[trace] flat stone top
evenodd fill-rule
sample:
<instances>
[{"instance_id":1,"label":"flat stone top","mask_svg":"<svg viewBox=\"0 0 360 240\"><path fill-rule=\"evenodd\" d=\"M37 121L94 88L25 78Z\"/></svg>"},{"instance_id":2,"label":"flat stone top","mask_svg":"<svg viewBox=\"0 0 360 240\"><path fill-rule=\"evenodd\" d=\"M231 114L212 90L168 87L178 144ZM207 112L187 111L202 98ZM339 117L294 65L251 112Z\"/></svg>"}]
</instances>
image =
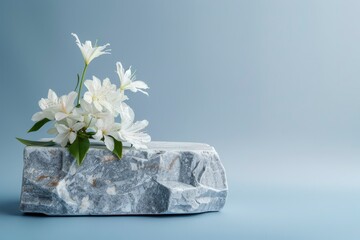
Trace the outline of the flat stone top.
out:
<instances>
[{"instance_id":1,"label":"flat stone top","mask_svg":"<svg viewBox=\"0 0 360 240\"><path fill-rule=\"evenodd\" d=\"M154 141L147 144L147 145L149 149L158 150L173 150L177 151L188 150L213 150L213 147L207 144L202 143L184 142L172 142L158 141Z\"/></svg>"},{"instance_id":2,"label":"flat stone top","mask_svg":"<svg viewBox=\"0 0 360 240\"><path fill-rule=\"evenodd\" d=\"M147 145L149 150L153 150L174 151L214 151L213 147L207 144L202 143L184 142L176 142L156 141L152 141L152 142L145 144ZM98 147L105 148L105 146L103 142L97 141L92 141L91 143L91 147ZM124 145L124 149L129 149L127 148L131 146L130 145L126 143ZM32 147L37 148L41 148L43 147L34 146L30 146L30 148ZM51 147L61 147L57 145L53 146ZM47 148L49 147L44 147Z\"/></svg>"}]
</instances>

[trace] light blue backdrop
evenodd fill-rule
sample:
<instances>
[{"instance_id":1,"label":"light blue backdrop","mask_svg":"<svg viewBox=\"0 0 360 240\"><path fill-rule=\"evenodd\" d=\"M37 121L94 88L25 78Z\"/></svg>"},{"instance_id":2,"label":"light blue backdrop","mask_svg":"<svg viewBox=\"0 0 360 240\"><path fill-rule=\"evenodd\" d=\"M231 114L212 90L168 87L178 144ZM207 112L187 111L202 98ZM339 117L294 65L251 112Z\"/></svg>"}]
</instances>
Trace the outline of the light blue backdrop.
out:
<instances>
[{"instance_id":1,"label":"light blue backdrop","mask_svg":"<svg viewBox=\"0 0 360 240\"><path fill-rule=\"evenodd\" d=\"M0 2L1 139L0 182L0 239L34 238L39 239L57 239L72 238L97 239L105 237L120 239L285 239L360 239L360 201L360 2L343 0L263 1L158 1L8 1ZM82 69L82 58L70 32L77 32L81 40L99 40L99 44L111 43L112 55L101 57L93 61L87 74L118 81L115 74L115 62L119 60L137 70L137 77L150 85L149 97L139 94L131 95L130 105L134 108L139 120L146 118L151 122L148 131L155 140L207 142L218 150L227 171L230 189L227 203L222 212L182 217L94 217L56 218L23 216L17 211L21 180L23 146L15 141L15 136L37 139L45 136L44 130L38 134L25 135L26 130L31 126L30 116L38 110L37 102L51 88L62 95L74 88L76 75Z\"/></svg>"}]
</instances>

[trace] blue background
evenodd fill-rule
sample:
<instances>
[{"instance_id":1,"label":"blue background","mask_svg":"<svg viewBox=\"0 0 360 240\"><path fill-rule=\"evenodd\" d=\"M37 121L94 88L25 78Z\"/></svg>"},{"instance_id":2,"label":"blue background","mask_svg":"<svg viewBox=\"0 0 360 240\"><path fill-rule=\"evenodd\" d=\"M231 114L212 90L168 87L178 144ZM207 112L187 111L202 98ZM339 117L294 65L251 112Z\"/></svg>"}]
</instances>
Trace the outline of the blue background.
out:
<instances>
[{"instance_id":1,"label":"blue background","mask_svg":"<svg viewBox=\"0 0 360 240\"><path fill-rule=\"evenodd\" d=\"M360 2L343 0L259 1L31 1L1 1L0 6L0 101L1 105L0 216L0 239L80 239L97 239L107 237L118 239L347 239L360 239L360 23ZM25 216L18 211L21 183L23 146L15 140L15 136L37 139L46 136L44 131L30 135L25 132L32 124L30 118L38 109L37 102L51 88L61 95L74 89L76 76L82 69L82 57L70 32L76 32L82 41L99 39L99 44L111 43L112 55L100 57L91 63L87 76L109 77L116 83L115 62L119 60L137 70L137 77L150 85L150 96L132 93L130 103L135 110L138 120L147 119L151 122L148 131L155 140L206 142L216 147L227 171L229 187L228 201L221 212L188 216L154 217L47 217Z\"/></svg>"}]
</instances>

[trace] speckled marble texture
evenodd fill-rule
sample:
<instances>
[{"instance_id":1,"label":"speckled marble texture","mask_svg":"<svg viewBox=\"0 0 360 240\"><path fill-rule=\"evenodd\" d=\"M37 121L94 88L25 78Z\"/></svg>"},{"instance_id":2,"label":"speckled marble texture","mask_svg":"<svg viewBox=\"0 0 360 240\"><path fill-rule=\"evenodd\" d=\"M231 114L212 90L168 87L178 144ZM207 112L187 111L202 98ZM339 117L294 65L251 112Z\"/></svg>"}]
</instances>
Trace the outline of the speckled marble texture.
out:
<instances>
[{"instance_id":1,"label":"speckled marble texture","mask_svg":"<svg viewBox=\"0 0 360 240\"><path fill-rule=\"evenodd\" d=\"M43 213L49 215L106 215L169 214L187 214L214 211L218 211L224 206L227 194L227 184L225 172L218 155L213 147L205 144L196 143L152 142L147 150L138 150L131 148L124 148L123 158L119 160L109 151L102 146L92 146L82 165L78 166L66 149L59 147L26 147L24 151L24 164L23 179L20 208L23 213Z\"/></svg>"}]
</instances>

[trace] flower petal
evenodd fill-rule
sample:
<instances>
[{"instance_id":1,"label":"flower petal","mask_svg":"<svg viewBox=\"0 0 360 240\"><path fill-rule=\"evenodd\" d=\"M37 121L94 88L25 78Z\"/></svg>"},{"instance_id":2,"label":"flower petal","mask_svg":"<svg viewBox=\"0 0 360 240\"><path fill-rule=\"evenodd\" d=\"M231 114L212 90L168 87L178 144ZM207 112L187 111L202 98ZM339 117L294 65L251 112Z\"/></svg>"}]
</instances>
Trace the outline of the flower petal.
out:
<instances>
[{"instance_id":1,"label":"flower petal","mask_svg":"<svg viewBox=\"0 0 360 240\"><path fill-rule=\"evenodd\" d=\"M94 91L96 91L96 90L101 88L101 83L100 79L99 79L95 76L93 76L93 83Z\"/></svg>"},{"instance_id":2,"label":"flower petal","mask_svg":"<svg viewBox=\"0 0 360 240\"><path fill-rule=\"evenodd\" d=\"M31 120L35 122L39 121L45 118L45 117L43 112L39 112L35 113L32 117Z\"/></svg>"},{"instance_id":3,"label":"flower petal","mask_svg":"<svg viewBox=\"0 0 360 240\"><path fill-rule=\"evenodd\" d=\"M100 130L98 130L94 136L93 134L93 138L98 141L102 139L103 137L102 131Z\"/></svg>"},{"instance_id":4,"label":"flower petal","mask_svg":"<svg viewBox=\"0 0 360 240\"><path fill-rule=\"evenodd\" d=\"M89 92L85 92L83 99L88 103L91 104L93 99L92 100L92 96L91 92L87 91Z\"/></svg>"},{"instance_id":5,"label":"flower petal","mask_svg":"<svg viewBox=\"0 0 360 240\"><path fill-rule=\"evenodd\" d=\"M67 143L68 139L68 137L69 133L61 133L57 135L53 140L54 142L59 144L63 147L65 147Z\"/></svg>"},{"instance_id":6,"label":"flower petal","mask_svg":"<svg viewBox=\"0 0 360 240\"><path fill-rule=\"evenodd\" d=\"M107 148L111 151L115 150L114 149L114 140L112 138L108 136L104 136L104 142Z\"/></svg>"},{"instance_id":7,"label":"flower petal","mask_svg":"<svg viewBox=\"0 0 360 240\"><path fill-rule=\"evenodd\" d=\"M95 91L94 87L93 82L92 80L86 80L84 83L84 84L86 87L90 92L94 92Z\"/></svg>"},{"instance_id":8,"label":"flower petal","mask_svg":"<svg viewBox=\"0 0 360 240\"><path fill-rule=\"evenodd\" d=\"M51 89L49 89L48 94L48 99L53 101L57 101L58 97L56 93Z\"/></svg>"},{"instance_id":9,"label":"flower petal","mask_svg":"<svg viewBox=\"0 0 360 240\"><path fill-rule=\"evenodd\" d=\"M55 127L60 134L69 132L69 127L68 127L63 124L55 124Z\"/></svg>"},{"instance_id":10,"label":"flower petal","mask_svg":"<svg viewBox=\"0 0 360 240\"><path fill-rule=\"evenodd\" d=\"M77 93L73 91L69 93L66 100L65 105L68 107L73 107L75 99L76 99L77 95Z\"/></svg>"},{"instance_id":11,"label":"flower petal","mask_svg":"<svg viewBox=\"0 0 360 240\"><path fill-rule=\"evenodd\" d=\"M69 141L71 145L76 139L77 135L75 132L70 132L69 137Z\"/></svg>"},{"instance_id":12,"label":"flower petal","mask_svg":"<svg viewBox=\"0 0 360 240\"><path fill-rule=\"evenodd\" d=\"M77 35L78 34L72 33L70 34L75 37L76 41L76 43L79 47L80 49L82 46L80 40Z\"/></svg>"},{"instance_id":13,"label":"flower petal","mask_svg":"<svg viewBox=\"0 0 360 240\"><path fill-rule=\"evenodd\" d=\"M93 102L94 106L98 111L102 111L103 108L98 101L94 101L96 102Z\"/></svg>"},{"instance_id":14,"label":"flower petal","mask_svg":"<svg viewBox=\"0 0 360 240\"><path fill-rule=\"evenodd\" d=\"M61 112L57 112L55 115L56 122L57 121L59 121L66 118L67 116L68 118L68 114Z\"/></svg>"},{"instance_id":15,"label":"flower petal","mask_svg":"<svg viewBox=\"0 0 360 240\"><path fill-rule=\"evenodd\" d=\"M104 121L102 119L98 119L95 125L97 128L102 129L104 126Z\"/></svg>"},{"instance_id":16,"label":"flower petal","mask_svg":"<svg viewBox=\"0 0 360 240\"><path fill-rule=\"evenodd\" d=\"M78 131L84 127L86 125L82 122L77 122L79 123L75 123L72 127L72 128L74 131Z\"/></svg>"}]
</instances>

